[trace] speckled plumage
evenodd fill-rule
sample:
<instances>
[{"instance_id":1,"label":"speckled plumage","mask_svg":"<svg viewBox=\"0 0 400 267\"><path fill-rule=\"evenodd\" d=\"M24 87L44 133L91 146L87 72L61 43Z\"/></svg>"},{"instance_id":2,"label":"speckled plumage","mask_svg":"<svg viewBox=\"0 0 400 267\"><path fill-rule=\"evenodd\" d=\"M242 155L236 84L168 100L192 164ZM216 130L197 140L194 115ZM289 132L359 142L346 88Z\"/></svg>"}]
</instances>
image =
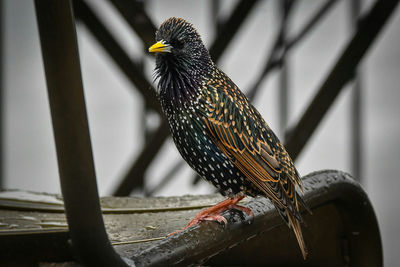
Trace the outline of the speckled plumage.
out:
<instances>
[{"instance_id":1,"label":"speckled plumage","mask_svg":"<svg viewBox=\"0 0 400 267\"><path fill-rule=\"evenodd\" d=\"M168 119L173 139L180 153L187 163L200 175L220 190L221 194L232 198L239 195L264 196L271 199L284 219L294 230L305 258L306 251L299 223L301 219L299 211L299 203L303 203L300 196L296 191L296 187L301 187L301 181L298 173L290 157L281 143L259 113L251 104L247 98L226 74L219 70L212 61L196 30L191 24L180 18L170 18L161 25L156 35L156 41L169 45L166 53L157 53L155 74L158 79L158 91L163 110Z\"/></svg>"}]
</instances>

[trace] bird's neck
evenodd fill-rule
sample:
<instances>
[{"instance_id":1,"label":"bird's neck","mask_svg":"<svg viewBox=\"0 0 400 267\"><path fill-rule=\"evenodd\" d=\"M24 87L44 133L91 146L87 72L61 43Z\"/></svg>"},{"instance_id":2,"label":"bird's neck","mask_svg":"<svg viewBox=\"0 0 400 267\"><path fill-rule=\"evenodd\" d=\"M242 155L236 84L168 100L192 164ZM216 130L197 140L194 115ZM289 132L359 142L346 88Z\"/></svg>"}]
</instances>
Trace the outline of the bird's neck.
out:
<instances>
[{"instance_id":1,"label":"bird's neck","mask_svg":"<svg viewBox=\"0 0 400 267\"><path fill-rule=\"evenodd\" d=\"M202 84L206 77L212 70L214 64L199 64L188 67L179 65L172 61L164 60L158 68L159 70L159 81L158 85L159 95L163 106L176 109L177 108L183 108L196 100L201 92Z\"/></svg>"}]
</instances>

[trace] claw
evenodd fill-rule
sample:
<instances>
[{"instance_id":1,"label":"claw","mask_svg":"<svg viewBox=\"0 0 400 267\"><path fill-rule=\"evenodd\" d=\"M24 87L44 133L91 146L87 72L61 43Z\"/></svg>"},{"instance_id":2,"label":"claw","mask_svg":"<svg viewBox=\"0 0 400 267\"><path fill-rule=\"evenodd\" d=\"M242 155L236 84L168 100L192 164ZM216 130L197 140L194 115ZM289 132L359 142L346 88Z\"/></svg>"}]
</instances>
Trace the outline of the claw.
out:
<instances>
[{"instance_id":1,"label":"claw","mask_svg":"<svg viewBox=\"0 0 400 267\"><path fill-rule=\"evenodd\" d=\"M231 208L241 211L246 214L250 217L253 218L254 216L254 215L253 211L249 208L243 206L237 205L232 205L232 207Z\"/></svg>"},{"instance_id":2,"label":"claw","mask_svg":"<svg viewBox=\"0 0 400 267\"><path fill-rule=\"evenodd\" d=\"M213 215L206 216L197 222L204 221L217 221L219 223L224 223L222 224L227 225L227 221L226 218L221 215L217 214Z\"/></svg>"},{"instance_id":3,"label":"claw","mask_svg":"<svg viewBox=\"0 0 400 267\"><path fill-rule=\"evenodd\" d=\"M251 209L241 206L235 204L245 197L244 196L240 196L232 199L228 199L219 203L214 206L204 210L199 213L182 229L169 234L166 236L171 236L182 231L203 221L216 221L225 225L228 223L226 218L221 215L221 213L227 210L232 209L236 209L245 213L253 218L254 214Z\"/></svg>"}]
</instances>

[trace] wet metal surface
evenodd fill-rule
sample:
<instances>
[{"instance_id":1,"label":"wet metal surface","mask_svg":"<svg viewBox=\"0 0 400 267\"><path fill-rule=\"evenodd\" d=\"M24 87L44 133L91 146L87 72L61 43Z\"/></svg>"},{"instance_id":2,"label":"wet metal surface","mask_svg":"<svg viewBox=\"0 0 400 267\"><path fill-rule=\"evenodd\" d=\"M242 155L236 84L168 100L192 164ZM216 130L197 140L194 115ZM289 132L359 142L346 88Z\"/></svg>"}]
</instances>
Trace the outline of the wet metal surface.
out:
<instances>
[{"instance_id":1,"label":"wet metal surface","mask_svg":"<svg viewBox=\"0 0 400 267\"><path fill-rule=\"evenodd\" d=\"M325 171L310 174L304 178L306 202L313 211L313 215L304 213L303 233L310 253L307 261L303 261L294 234L284 223L270 202L263 198L249 199L241 204L252 209L255 218L250 218L235 210L229 211L224 214L228 221L228 225L224 226L214 222L204 222L171 237L165 238L167 234L182 228L202 208L216 203L223 198L217 195L147 198L105 198L101 200L107 232L115 249L121 256L133 260L137 266L156 266L202 264L209 265L219 265L268 264L272 266L283 263L310 266L345 266L353 263L359 266L382 266L382 251L380 238L375 216L368 199L361 187L345 173L336 171ZM5 200L0 192L0 247L5 245L4 241L7 233L20 231L42 233L53 231L57 234L59 243L67 243L67 227L64 213L51 210L47 212L39 211L33 207L51 205L62 211L62 205L42 202L31 202L32 210L26 210L28 199L18 200L8 196ZM72 255L67 252L59 256L63 260L73 260ZM51 253L52 248L47 246L47 254ZM17 210L20 205L24 206L24 210ZM23 244L17 248L23 251ZM0 262L3 256L0 248ZM38 242L38 246L45 245ZM8 204L3 206L4 201Z\"/></svg>"},{"instance_id":2,"label":"wet metal surface","mask_svg":"<svg viewBox=\"0 0 400 267\"><path fill-rule=\"evenodd\" d=\"M201 209L214 204L224 199L219 195L210 195L206 196L192 196L141 198L132 197L128 198L106 197L101 199L101 204L108 235L114 247L124 255L131 255L134 251L147 247L156 241L164 238L169 233L181 228ZM61 196L21 191L5 191L0 193L0 235L4 235L17 231L35 234L47 230L59 231L63 232L68 230L68 228Z\"/></svg>"},{"instance_id":3,"label":"wet metal surface","mask_svg":"<svg viewBox=\"0 0 400 267\"><path fill-rule=\"evenodd\" d=\"M254 199L245 205L253 210L255 218L244 218L234 211L227 212L226 216L229 222L227 227L211 222L206 222L166 239L162 240L148 248L135 253L132 258L138 266L153 266L176 265L183 266L191 264L222 265L234 265L267 264L271 266L282 264L290 265L317 266L382 266L382 250L380 236L376 218L367 196L358 184L352 180L348 174L336 171L326 171L313 173L305 177L305 201L313 211L313 215L303 214L307 226L302 226L305 240L310 252L307 260L303 261L293 233L283 222L268 200L261 198Z\"/></svg>"}]
</instances>

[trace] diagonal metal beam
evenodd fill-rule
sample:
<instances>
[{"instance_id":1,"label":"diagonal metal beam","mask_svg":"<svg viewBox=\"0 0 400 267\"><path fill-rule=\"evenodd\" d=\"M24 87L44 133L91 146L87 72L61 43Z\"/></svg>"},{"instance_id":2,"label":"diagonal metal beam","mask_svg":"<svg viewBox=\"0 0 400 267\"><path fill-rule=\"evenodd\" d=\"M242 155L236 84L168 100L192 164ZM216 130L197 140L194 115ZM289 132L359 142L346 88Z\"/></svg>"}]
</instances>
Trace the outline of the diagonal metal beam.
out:
<instances>
[{"instance_id":1,"label":"diagonal metal beam","mask_svg":"<svg viewBox=\"0 0 400 267\"><path fill-rule=\"evenodd\" d=\"M338 0L328 0L322 4L320 8L312 15L310 19L295 37L289 38L286 43L284 52L279 45L281 37L281 29L278 33L275 39L274 43L264 66L263 70L250 88L246 94L249 98L249 99L253 100L260 88L261 83L264 79L271 71L280 66L285 55L309 33L332 7Z\"/></svg>"},{"instance_id":2,"label":"diagonal metal beam","mask_svg":"<svg viewBox=\"0 0 400 267\"><path fill-rule=\"evenodd\" d=\"M154 43L154 35L157 29L143 8L142 3L136 1L122 0L109 0L121 14L131 27L138 35L142 40L145 46L148 47ZM237 5L229 18L221 27L222 29L214 41L209 50L211 56L216 63L232 39L243 23L258 0L241 0Z\"/></svg>"},{"instance_id":3,"label":"diagonal metal beam","mask_svg":"<svg viewBox=\"0 0 400 267\"><path fill-rule=\"evenodd\" d=\"M187 163L183 161L185 160L179 159L170 169L157 185L150 189L146 189L145 187L145 191L144 194L146 197L154 195L155 193L159 191L168 184L171 180L175 178L178 171Z\"/></svg>"},{"instance_id":4,"label":"diagonal metal beam","mask_svg":"<svg viewBox=\"0 0 400 267\"><path fill-rule=\"evenodd\" d=\"M84 23L121 70L142 94L146 102L146 106L156 111L161 115L161 109L156 97L155 90L142 73L139 66L133 62L92 10L83 0L74 0L75 16ZM155 142L148 142L143 149L138 158L133 164L116 190L114 194L119 195L127 195L136 187L142 187L144 174L148 166L170 133L163 123L150 140L155 140Z\"/></svg>"},{"instance_id":5,"label":"diagonal metal beam","mask_svg":"<svg viewBox=\"0 0 400 267\"><path fill-rule=\"evenodd\" d=\"M226 48L230 43L233 38L255 5L259 1L255 0L241 0L237 5L227 21L221 26L221 30L218 35L209 49L210 54L212 59L216 62L218 61Z\"/></svg>"},{"instance_id":6,"label":"diagonal metal beam","mask_svg":"<svg viewBox=\"0 0 400 267\"><path fill-rule=\"evenodd\" d=\"M157 29L151 19L144 10L143 1L121 0L108 0L120 13L127 22L136 33L141 39L146 48L150 46L154 43L154 39L155 33Z\"/></svg>"},{"instance_id":7,"label":"diagonal metal beam","mask_svg":"<svg viewBox=\"0 0 400 267\"><path fill-rule=\"evenodd\" d=\"M324 16L334 5L334 4L338 2L338 0L328 0L324 3L320 5L322 6L312 15L310 19L295 37L288 41L287 46L290 48L296 44L303 39L307 34L311 32L311 31Z\"/></svg>"},{"instance_id":8,"label":"diagonal metal beam","mask_svg":"<svg viewBox=\"0 0 400 267\"><path fill-rule=\"evenodd\" d=\"M153 109L160 113L161 113L160 105L157 100L156 94L152 84L148 81L135 62L132 61L128 55L117 42L101 21L84 0L74 0L74 8L75 16L85 24L89 30L107 52L121 70L126 76L135 86L143 96L145 101L149 108Z\"/></svg>"},{"instance_id":9,"label":"diagonal metal beam","mask_svg":"<svg viewBox=\"0 0 400 267\"><path fill-rule=\"evenodd\" d=\"M144 180L143 178L148 167L151 163L155 156L159 151L162 146L169 135L169 131L167 122L163 120L163 121L152 137L149 138L149 141L142 150L140 154L135 162L131 167L113 194L115 196L125 196L129 195L131 191L135 188L143 188L143 184Z\"/></svg>"},{"instance_id":10,"label":"diagonal metal beam","mask_svg":"<svg viewBox=\"0 0 400 267\"><path fill-rule=\"evenodd\" d=\"M359 27L353 37L329 74L321 86L318 92L297 124L288 134L288 140L286 147L293 160L296 159L335 100L343 88L354 76L358 65L395 9L399 1L397 0L377 0L368 13L360 20Z\"/></svg>"}]
</instances>

